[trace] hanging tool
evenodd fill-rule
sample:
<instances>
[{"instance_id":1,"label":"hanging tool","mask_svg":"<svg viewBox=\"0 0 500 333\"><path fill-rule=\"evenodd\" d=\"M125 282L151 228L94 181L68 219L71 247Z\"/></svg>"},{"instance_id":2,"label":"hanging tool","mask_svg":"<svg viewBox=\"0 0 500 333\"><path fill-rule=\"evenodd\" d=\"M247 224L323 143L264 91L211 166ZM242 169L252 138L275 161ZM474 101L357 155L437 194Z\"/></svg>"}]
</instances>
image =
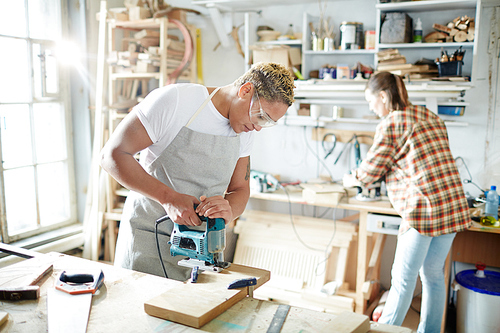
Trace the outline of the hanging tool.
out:
<instances>
[{"instance_id":1,"label":"hanging tool","mask_svg":"<svg viewBox=\"0 0 500 333\"><path fill-rule=\"evenodd\" d=\"M48 333L63 332L82 333L86 332L92 301L92 297L104 283L104 275L102 270L89 270L84 272L77 272L71 273L64 271L59 275L54 288L47 291Z\"/></svg>"},{"instance_id":2,"label":"hanging tool","mask_svg":"<svg viewBox=\"0 0 500 333\"><path fill-rule=\"evenodd\" d=\"M381 182L377 181L365 187L356 186L358 192L355 198L359 201L377 201L381 200ZM357 169L360 166L362 161L361 157L360 146L357 135L355 133L350 141L353 140L353 146L355 158L355 163ZM368 192L368 194L364 194L364 192Z\"/></svg>"}]
</instances>

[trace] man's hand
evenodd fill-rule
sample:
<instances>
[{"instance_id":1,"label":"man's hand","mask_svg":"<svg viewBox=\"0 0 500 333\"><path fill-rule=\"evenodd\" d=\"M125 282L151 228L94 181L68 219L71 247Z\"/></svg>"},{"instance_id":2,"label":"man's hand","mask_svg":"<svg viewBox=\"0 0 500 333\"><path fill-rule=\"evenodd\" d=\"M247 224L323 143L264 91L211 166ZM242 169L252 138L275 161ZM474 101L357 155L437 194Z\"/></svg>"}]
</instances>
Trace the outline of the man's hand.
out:
<instances>
[{"instance_id":1,"label":"man's hand","mask_svg":"<svg viewBox=\"0 0 500 333\"><path fill-rule=\"evenodd\" d=\"M343 178L343 186L346 188L356 187L360 187L361 185L361 183L355 178L353 173L349 174L345 174Z\"/></svg>"},{"instance_id":2,"label":"man's hand","mask_svg":"<svg viewBox=\"0 0 500 333\"><path fill-rule=\"evenodd\" d=\"M167 214L174 223L181 225L194 226L198 226L202 223L199 217L194 210L194 205L199 203L198 199L193 196L180 194L175 197L175 200L169 203L163 204Z\"/></svg>"},{"instance_id":3,"label":"man's hand","mask_svg":"<svg viewBox=\"0 0 500 333\"><path fill-rule=\"evenodd\" d=\"M200 199L200 203L196 209L196 213L203 216L213 219L218 218L223 218L226 224L230 223L233 219L232 209L230 205L228 200L221 196L215 196L211 197L201 196Z\"/></svg>"}]
</instances>

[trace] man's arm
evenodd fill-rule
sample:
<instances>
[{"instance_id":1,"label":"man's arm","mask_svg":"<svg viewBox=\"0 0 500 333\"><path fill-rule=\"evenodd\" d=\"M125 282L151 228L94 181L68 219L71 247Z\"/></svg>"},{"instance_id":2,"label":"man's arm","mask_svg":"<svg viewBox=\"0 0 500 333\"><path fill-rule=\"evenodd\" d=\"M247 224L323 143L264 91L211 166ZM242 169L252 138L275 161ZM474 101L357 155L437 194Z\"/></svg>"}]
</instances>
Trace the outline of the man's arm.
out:
<instances>
[{"instance_id":1,"label":"man's arm","mask_svg":"<svg viewBox=\"0 0 500 333\"><path fill-rule=\"evenodd\" d=\"M134 157L140 151L153 144L146 130L134 112L130 112L120 123L104 147L101 152L101 167L106 171L121 184L127 188L137 192L154 200L163 205L168 215L175 223L189 225L199 225L201 222L198 217L194 212L193 207L194 203L199 203L198 199L194 197L178 193L147 173Z\"/></svg>"}]
</instances>

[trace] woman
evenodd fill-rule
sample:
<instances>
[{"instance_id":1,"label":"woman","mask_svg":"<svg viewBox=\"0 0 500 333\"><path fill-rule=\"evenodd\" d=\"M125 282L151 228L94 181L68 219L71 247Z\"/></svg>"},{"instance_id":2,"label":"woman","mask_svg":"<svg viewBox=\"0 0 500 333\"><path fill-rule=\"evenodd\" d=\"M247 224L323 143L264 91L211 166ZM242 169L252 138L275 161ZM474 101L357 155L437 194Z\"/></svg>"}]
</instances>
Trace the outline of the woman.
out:
<instances>
[{"instance_id":1,"label":"woman","mask_svg":"<svg viewBox=\"0 0 500 333\"><path fill-rule=\"evenodd\" d=\"M293 78L286 67L272 63L259 63L231 84L218 88L209 88L196 84L175 84L159 88L153 91L124 118L102 150L102 167L121 184L131 190L123 210L116 250L115 265L156 275L163 275L155 240L155 221L166 214L172 219L159 226L160 249L164 253L169 254L168 239L173 227L172 222L193 227L202 224L198 215L214 219L222 217L227 225L242 213L249 198L250 153L252 145L252 131L275 125L293 102ZM182 256L173 257L163 255L168 277L183 281L189 277L190 269L176 265ZM139 163L134 157L140 151Z\"/></svg>"},{"instance_id":2,"label":"woman","mask_svg":"<svg viewBox=\"0 0 500 333\"><path fill-rule=\"evenodd\" d=\"M465 198L459 174L450 150L446 128L443 121L435 114L424 107L411 105L403 80L399 76L386 72L380 72L370 78L365 91L365 96L370 108L382 119L376 130L374 142L358 169L351 174L344 176L344 187L366 186L385 176L387 192L392 205L402 218L394 261L391 273L392 277L389 295L379 322L394 325L402 324L412 300L417 278L419 274L422 282L422 294L421 321L417 332L439 332L446 300L444 273L444 264L456 233L467 229L471 223L467 202Z\"/></svg>"}]
</instances>

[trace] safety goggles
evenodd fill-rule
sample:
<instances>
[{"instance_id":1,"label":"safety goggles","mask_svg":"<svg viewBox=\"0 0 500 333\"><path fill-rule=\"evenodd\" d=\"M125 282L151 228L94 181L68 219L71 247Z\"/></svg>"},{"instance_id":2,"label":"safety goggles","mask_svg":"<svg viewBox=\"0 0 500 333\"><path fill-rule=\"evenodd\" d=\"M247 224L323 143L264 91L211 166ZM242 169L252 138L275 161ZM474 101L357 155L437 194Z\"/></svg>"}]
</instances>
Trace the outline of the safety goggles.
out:
<instances>
[{"instance_id":1,"label":"safety goggles","mask_svg":"<svg viewBox=\"0 0 500 333\"><path fill-rule=\"evenodd\" d=\"M257 99L259 109L257 110L253 110L253 105L255 98L252 98L252 100L250 106L249 114L251 122L255 125L257 125L261 127L271 127L277 124L277 122L272 119L262 108L260 101L259 95L258 95L257 91L255 91L256 101Z\"/></svg>"}]
</instances>

